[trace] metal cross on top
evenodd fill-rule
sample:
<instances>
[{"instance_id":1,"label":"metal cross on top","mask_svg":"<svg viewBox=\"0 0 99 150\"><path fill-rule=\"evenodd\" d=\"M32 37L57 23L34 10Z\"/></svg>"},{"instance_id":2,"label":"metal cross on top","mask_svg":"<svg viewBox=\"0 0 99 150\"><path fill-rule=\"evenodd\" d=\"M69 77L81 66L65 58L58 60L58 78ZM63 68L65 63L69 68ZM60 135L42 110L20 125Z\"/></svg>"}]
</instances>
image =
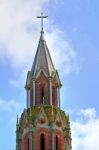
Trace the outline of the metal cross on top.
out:
<instances>
[{"instance_id":1,"label":"metal cross on top","mask_svg":"<svg viewBox=\"0 0 99 150\"><path fill-rule=\"evenodd\" d=\"M41 31L43 31L43 19L49 17L47 16L43 16L43 13L41 13L41 16L37 16L37 18L41 18Z\"/></svg>"}]
</instances>

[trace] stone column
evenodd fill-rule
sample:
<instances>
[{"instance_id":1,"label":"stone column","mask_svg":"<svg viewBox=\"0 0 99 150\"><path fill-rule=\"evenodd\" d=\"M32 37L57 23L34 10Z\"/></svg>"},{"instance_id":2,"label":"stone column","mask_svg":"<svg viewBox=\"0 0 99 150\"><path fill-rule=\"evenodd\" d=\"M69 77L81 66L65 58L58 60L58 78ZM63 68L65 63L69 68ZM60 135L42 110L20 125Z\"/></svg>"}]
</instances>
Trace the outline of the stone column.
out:
<instances>
[{"instance_id":1,"label":"stone column","mask_svg":"<svg viewBox=\"0 0 99 150\"><path fill-rule=\"evenodd\" d=\"M28 89L30 88L26 89L27 100L27 104L26 104L28 109L29 107L30 109L30 89Z\"/></svg>"},{"instance_id":2,"label":"stone column","mask_svg":"<svg viewBox=\"0 0 99 150\"><path fill-rule=\"evenodd\" d=\"M54 120L51 125L50 131L51 137L51 150L54 150ZM53 115L53 111L52 109L52 113ZM52 107L53 107L53 106L52 105Z\"/></svg>"},{"instance_id":3,"label":"stone column","mask_svg":"<svg viewBox=\"0 0 99 150\"><path fill-rule=\"evenodd\" d=\"M54 150L54 130L52 133L52 150Z\"/></svg>"},{"instance_id":4,"label":"stone column","mask_svg":"<svg viewBox=\"0 0 99 150\"><path fill-rule=\"evenodd\" d=\"M50 105L52 105L52 81L50 77L49 81L50 91Z\"/></svg>"},{"instance_id":5,"label":"stone column","mask_svg":"<svg viewBox=\"0 0 99 150\"><path fill-rule=\"evenodd\" d=\"M60 87L59 90L59 109L61 107L60 104Z\"/></svg>"},{"instance_id":6,"label":"stone column","mask_svg":"<svg viewBox=\"0 0 99 150\"><path fill-rule=\"evenodd\" d=\"M57 85L57 105L59 108L59 89Z\"/></svg>"},{"instance_id":7,"label":"stone column","mask_svg":"<svg viewBox=\"0 0 99 150\"><path fill-rule=\"evenodd\" d=\"M26 107L28 110L28 90L26 88Z\"/></svg>"},{"instance_id":8,"label":"stone column","mask_svg":"<svg viewBox=\"0 0 99 150\"><path fill-rule=\"evenodd\" d=\"M35 104L35 80L33 78L33 107Z\"/></svg>"},{"instance_id":9,"label":"stone column","mask_svg":"<svg viewBox=\"0 0 99 150\"><path fill-rule=\"evenodd\" d=\"M61 87L57 86L57 98L58 106L60 109L60 88Z\"/></svg>"}]
</instances>

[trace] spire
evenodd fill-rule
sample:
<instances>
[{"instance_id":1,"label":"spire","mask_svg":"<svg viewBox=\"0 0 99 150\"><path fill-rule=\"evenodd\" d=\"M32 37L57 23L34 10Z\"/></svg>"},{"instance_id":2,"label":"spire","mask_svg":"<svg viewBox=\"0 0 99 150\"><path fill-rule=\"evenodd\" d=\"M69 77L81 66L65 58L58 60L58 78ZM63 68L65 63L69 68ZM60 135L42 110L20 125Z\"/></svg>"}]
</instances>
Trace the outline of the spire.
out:
<instances>
[{"instance_id":1,"label":"spire","mask_svg":"<svg viewBox=\"0 0 99 150\"><path fill-rule=\"evenodd\" d=\"M42 16L38 16L36 17L41 19L41 33L39 42L37 50L34 61L31 71L33 77L37 77L36 76L41 69L43 69L48 76L52 76L55 72L55 70L50 54L48 48L46 44L46 42L44 38L43 23L43 19L48 17L49 16L44 16L42 12L41 15Z\"/></svg>"},{"instance_id":2,"label":"spire","mask_svg":"<svg viewBox=\"0 0 99 150\"><path fill-rule=\"evenodd\" d=\"M55 69L51 58L50 53L45 40L44 37L44 33L42 30L41 33L40 38L36 54L35 56L33 65L31 71L33 77L37 77L36 76L41 69L43 69L47 75L48 76L53 76L55 72Z\"/></svg>"}]
</instances>

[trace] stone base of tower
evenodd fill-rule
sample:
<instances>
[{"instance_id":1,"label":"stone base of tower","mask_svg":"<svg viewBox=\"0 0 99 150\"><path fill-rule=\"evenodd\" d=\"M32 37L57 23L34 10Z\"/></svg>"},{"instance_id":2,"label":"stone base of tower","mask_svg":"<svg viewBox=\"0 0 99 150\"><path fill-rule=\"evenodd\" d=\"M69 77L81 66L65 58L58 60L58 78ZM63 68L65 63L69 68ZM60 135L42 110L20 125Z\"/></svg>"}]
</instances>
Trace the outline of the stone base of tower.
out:
<instances>
[{"instance_id":1,"label":"stone base of tower","mask_svg":"<svg viewBox=\"0 0 99 150\"><path fill-rule=\"evenodd\" d=\"M16 145L16 150L71 150L71 134L70 129L69 116L67 115L65 115L64 111L63 111L58 108L51 105L41 105L39 106L34 106L29 109L25 110L24 111L21 116L18 123L17 124L16 137L16 141L17 147Z\"/></svg>"}]
</instances>

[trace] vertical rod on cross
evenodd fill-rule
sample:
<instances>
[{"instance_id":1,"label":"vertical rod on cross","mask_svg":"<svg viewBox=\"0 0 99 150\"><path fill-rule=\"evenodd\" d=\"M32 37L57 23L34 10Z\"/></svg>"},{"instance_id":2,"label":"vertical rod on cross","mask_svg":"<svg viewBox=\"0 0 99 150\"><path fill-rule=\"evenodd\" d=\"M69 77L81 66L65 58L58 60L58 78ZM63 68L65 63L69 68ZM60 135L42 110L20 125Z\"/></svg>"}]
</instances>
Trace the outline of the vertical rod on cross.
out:
<instances>
[{"instance_id":1,"label":"vertical rod on cross","mask_svg":"<svg viewBox=\"0 0 99 150\"><path fill-rule=\"evenodd\" d=\"M41 20L41 31L43 31L43 19L42 17ZM43 18L43 13L41 13L41 15Z\"/></svg>"},{"instance_id":2,"label":"vertical rod on cross","mask_svg":"<svg viewBox=\"0 0 99 150\"><path fill-rule=\"evenodd\" d=\"M49 17L47 16L43 16L43 13L41 13L41 16L38 16L36 17L41 19L41 31L43 31L43 19Z\"/></svg>"}]
</instances>

